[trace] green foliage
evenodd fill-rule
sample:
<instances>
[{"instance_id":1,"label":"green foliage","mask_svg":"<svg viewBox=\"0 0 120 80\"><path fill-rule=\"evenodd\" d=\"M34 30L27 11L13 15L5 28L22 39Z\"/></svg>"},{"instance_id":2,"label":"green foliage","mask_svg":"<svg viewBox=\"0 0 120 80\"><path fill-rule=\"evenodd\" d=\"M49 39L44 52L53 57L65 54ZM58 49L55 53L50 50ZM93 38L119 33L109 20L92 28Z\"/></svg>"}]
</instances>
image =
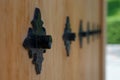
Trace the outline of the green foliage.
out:
<instances>
[{"instance_id":1,"label":"green foliage","mask_svg":"<svg viewBox=\"0 0 120 80\"><path fill-rule=\"evenodd\" d=\"M107 40L109 41L106 41L110 44L120 44L120 0L108 0L108 8L107 21Z\"/></svg>"},{"instance_id":2,"label":"green foliage","mask_svg":"<svg viewBox=\"0 0 120 80\"><path fill-rule=\"evenodd\" d=\"M108 38L108 43L112 44L116 44L120 43L120 22L114 22L110 24L107 25L109 26L107 30L108 30L107 33L108 31L107 35L108 33L107 40Z\"/></svg>"},{"instance_id":3,"label":"green foliage","mask_svg":"<svg viewBox=\"0 0 120 80\"><path fill-rule=\"evenodd\" d=\"M108 8L107 6L108 10L108 16L111 16L116 15L117 12L120 11L120 0L109 0L108 3Z\"/></svg>"}]
</instances>

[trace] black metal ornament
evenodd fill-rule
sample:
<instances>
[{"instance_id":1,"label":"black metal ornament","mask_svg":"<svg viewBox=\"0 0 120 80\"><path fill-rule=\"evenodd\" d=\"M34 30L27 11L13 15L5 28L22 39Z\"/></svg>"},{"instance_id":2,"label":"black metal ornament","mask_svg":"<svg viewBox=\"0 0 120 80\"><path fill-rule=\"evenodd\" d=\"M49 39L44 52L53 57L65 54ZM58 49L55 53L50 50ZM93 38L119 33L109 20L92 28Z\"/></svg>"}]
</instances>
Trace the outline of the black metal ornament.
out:
<instances>
[{"instance_id":1,"label":"black metal ornament","mask_svg":"<svg viewBox=\"0 0 120 80\"><path fill-rule=\"evenodd\" d=\"M51 47L52 41L52 37L50 35L46 35L46 31L44 27L43 26L43 21L41 19L41 14L39 8L36 8L34 13L34 17L32 21L31 20L32 28L29 28L27 37L25 39L23 43L24 48L28 50L29 58L33 58L32 62L35 66L36 74L40 74L41 73L42 63L44 59L43 57L43 53L47 52L46 51L46 49L50 49Z\"/></svg>"},{"instance_id":2,"label":"black metal ornament","mask_svg":"<svg viewBox=\"0 0 120 80\"><path fill-rule=\"evenodd\" d=\"M66 22L66 23L63 36L64 43L66 50L67 56L71 55L70 54L70 49L71 41L75 41L75 36L76 38L75 33L72 33L71 31L70 24L70 20L68 16L67 15Z\"/></svg>"},{"instance_id":3,"label":"black metal ornament","mask_svg":"<svg viewBox=\"0 0 120 80\"><path fill-rule=\"evenodd\" d=\"M95 37L98 38L101 33L101 30L99 26L97 24L96 28L94 25L93 29L94 27L93 31L93 35L95 39Z\"/></svg>"},{"instance_id":4,"label":"black metal ornament","mask_svg":"<svg viewBox=\"0 0 120 80\"><path fill-rule=\"evenodd\" d=\"M92 27L92 33L93 37L92 35L93 42L95 39L95 34L96 30L95 32L96 28L95 30L95 24L93 24Z\"/></svg>"},{"instance_id":5,"label":"black metal ornament","mask_svg":"<svg viewBox=\"0 0 120 80\"><path fill-rule=\"evenodd\" d=\"M93 36L93 40L94 40L96 35L98 37L100 35L101 31L100 27L98 25L95 29L94 23L91 31L90 29L90 25L88 21L87 26L87 30L85 32L83 29L83 23L81 19L80 24L78 36L79 36L80 47L82 48L83 44L82 41L83 43L83 37L86 37L87 38L87 42L88 44L90 40L90 36Z\"/></svg>"},{"instance_id":6,"label":"black metal ornament","mask_svg":"<svg viewBox=\"0 0 120 80\"><path fill-rule=\"evenodd\" d=\"M83 44L83 38L86 37L87 38L87 42L88 44L90 40L90 36L94 34L94 32L90 30L90 25L88 21L87 26L87 30L85 32L83 29L83 23L81 19L80 24L78 36L79 36L80 47L82 48Z\"/></svg>"},{"instance_id":7,"label":"black metal ornament","mask_svg":"<svg viewBox=\"0 0 120 80\"><path fill-rule=\"evenodd\" d=\"M88 39L89 38L88 35L88 33L84 31L83 30L83 21L81 19L80 24L78 36L79 36L80 47L82 47L83 37L86 37L86 35ZM88 40L87 39L87 41L88 41Z\"/></svg>"}]
</instances>

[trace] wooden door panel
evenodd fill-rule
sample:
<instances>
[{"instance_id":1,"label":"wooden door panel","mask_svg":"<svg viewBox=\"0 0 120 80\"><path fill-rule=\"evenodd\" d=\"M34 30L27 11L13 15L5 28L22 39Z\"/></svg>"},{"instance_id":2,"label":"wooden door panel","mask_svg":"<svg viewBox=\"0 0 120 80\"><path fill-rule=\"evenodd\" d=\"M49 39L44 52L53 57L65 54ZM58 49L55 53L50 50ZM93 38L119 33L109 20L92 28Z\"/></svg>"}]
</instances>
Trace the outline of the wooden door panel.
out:
<instances>
[{"instance_id":1,"label":"wooden door panel","mask_svg":"<svg viewBox=\"0 0 120 80\"><path fill-rule=\"evenodd\" d=\"M87 42L87 38L83 38L83 47L81 48L80 49L79 40L78 34L79 30L80 20L84 21L83 22L83 27L85 31L87 28L87 24L89 21L90 25L90 29L92 29L93 24L100 24L101 20L100 16L102 17L100 13L100 0L47 0L0 0L0 35L0 56L0 80L101 80L100 77L100 64L102 64L100 61L100 52L101 48L100 43L100 39L99 37L94 40L90 36L90 41L89 45ZM32 27L30 22L33 18L34 13L34 9L37 7L40 8L43 22L44 22L44 27L46 28L47 34L51 35L53 39L52 48L48 50L47 51L44 55L44 60L42 64L42 72L40 75L36 75L34 67L30 58L29 60L28 53L22 46L24 40L27 35L28 27ZM76 33L76 41L71 43L70 56L68 57L66 56L66 52L64 44L62 37L63 35L67 16L71 17L70 18L70 22L72 31Z\"/></svg>"}]
</instances>

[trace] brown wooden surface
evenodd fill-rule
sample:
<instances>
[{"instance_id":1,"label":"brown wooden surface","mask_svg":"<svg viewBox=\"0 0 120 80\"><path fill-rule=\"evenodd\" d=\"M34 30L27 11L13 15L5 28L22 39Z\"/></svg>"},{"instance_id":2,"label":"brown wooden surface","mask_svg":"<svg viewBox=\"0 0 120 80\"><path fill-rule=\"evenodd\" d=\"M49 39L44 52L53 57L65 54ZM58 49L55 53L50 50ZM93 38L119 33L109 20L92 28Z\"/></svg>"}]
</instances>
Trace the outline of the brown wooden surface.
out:
<instances>
[{"instance_id":1,"label":"brown wooden surface","mask_svg":"<svg viewBox=\"0 0 120 80\"><path fill-rule=\"evenodd\" d=\"M102 80L101 75L102 72L100 72L102 68L100 67L102 64L100 56L101 54L100 50L102 50L102 45L100 48L101 41L100 43L100 38L96 38L93 42L92 37L90 38L90 42L88 45L86 38L83 41L83 48L80 48L79 43L78 35L79 23L82 19L85 31L87 27L87 22L89 22L92 30L92 25L95 24L101 24L101 18L102 16L100 12L102 9L100 8L102 3L100 5L100 0L0 0L0 80ZM31 62L31 59L28 58L28 54L26 50L24 49L22 45L23 41L27 34L28 28L31 27L30 21L32 20L34 12L35 7L36 7L40 8L42 16L42 20L44 21L44 25L46 29L47 33L47 34L52 35L53 41L52 47L49 51L48 49L45 55L44 53L44 60L42 68L42 72L40 75L36 75L35 72L34 66ZM66 18L66 16L69 16L71 25L72 31L76 33L77 37L75 42L72 42L70 54L70 57L67 57L66 54L64 43L62 39L62 37L64 30Z\"/></svg>"}]
</instances>

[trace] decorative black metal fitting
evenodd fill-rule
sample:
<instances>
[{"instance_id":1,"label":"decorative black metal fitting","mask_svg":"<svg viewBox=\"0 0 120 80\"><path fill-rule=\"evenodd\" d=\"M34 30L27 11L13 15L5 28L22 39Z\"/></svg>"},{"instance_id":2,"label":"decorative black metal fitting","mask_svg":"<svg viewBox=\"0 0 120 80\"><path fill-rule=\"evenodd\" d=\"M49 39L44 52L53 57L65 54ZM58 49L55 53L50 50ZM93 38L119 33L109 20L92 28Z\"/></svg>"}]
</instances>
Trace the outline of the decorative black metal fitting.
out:
<instances>
[{"instance_id":1,"label":"decorative black metal fitting","mask_svg":"<svg viewBox=\"0 0 120 80\"><path fill-rule=\"evenodd\" d=\"M96 33L95 24L92 25L92 30L91 30L93 38L93 42L95 38L95 31Z\"/></svg>"},{"instance_id":2,"label":"decorative black metal fitting","mask_svg":"<svg viewBox=\"0 0 120 80\"><path fill-rule=\"evenodd\" d=\"M92 30L91 32L89 28L89 23L87 23L87 31L85 31L87 32L83 31L83 23L81 19L80 24L80 26L78 36L79 34L79 38L80 42L79 40L81 49L82 47L83 37L87 37L87 41L89 44L89 36L93 34Z\"/></svg>"},{"instance_id":3,"label":"decorative black metal fitting","mask_svg":"<svg viewBox=\"0 0 120 80\"><path fill-rule=\"evenodd\" d=\"M101 31L100 27L97 25L96 29L94 29L94 35L98 37L100 35Z\"/></svg>"},{"instance_id":4,"label":"decorative black metal fitting","mask_svg":"<svg viewBox=\"0 0 120 80\"><path fill-rule=\"evenodd\" d=\"M66 49L67 55L68 57L70 54L70 49L71 41L75 41L75 36L76 38L75 33L72 33L71 31L70 24L70 20L68 16L66 19L66 25L64 26L66 26L64 30L63 38Z\"/></svg>"},{"instance_id":5,"label":"decorative black metal fitting","mask_svg":"<svg viewBox=\"0 0 120 80\"><path fill-rule=\"evenodd\" d=\"M34 13L34 17L31 23L32 24L32 28L29 28L27 37L25 39L23 43L24 48L28 50L29 58L33 58L32 62L35 66L36 74L40 74L41 73L42 63L44 58L43 57L43 53L47 52L46 51L46 49L50 49L51 47L52 41L52 37L50 35L46 35L46 31L44 27L43 26L43 21L41 19L41 14L39 8L36 8Z\"/></svg>"}]
</instances>

